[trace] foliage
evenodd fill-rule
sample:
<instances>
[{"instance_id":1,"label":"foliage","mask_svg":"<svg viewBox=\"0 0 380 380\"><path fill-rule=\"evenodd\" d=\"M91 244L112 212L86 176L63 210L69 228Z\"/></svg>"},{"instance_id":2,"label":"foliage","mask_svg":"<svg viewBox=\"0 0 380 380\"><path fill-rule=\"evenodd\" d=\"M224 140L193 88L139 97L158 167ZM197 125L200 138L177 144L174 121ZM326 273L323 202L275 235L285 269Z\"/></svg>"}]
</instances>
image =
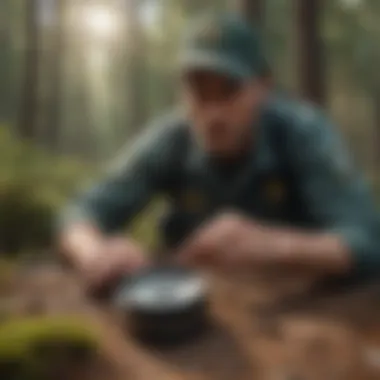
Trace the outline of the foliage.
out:
<instances>
[{"instance_id":1,"label":"foliage","mask_svg":"<svg viewBox=\"0 0 380 380\"><path fill-rule=\"evenodd\" d=\"M84 173L89 174L84 166L69 160L53 156L14 139L3 126L0 130L0 210L0 229L2 233L0 244L1 252L14 253L20 251L25 248L36 249L46 245L49 241L53 231L55 214L64 200L73 190Z\"/></svg>"},{"instance_id":2,"label":"foliage","mask_svg":"<svg viewBox=\"0 0 380 380\"><path fill-rule=\"evenodd\" d=\"M87 322L76 318L62 317L40 317L26 319L14 320L3 323L0 327L0 378L10 380L48 379L50 374L64 364L71 364L86 360L96 353L98 348L98 337L89 327Z\"/></svg>"},{"instance_id":3,"label":"foliage","mask_svg":"<svg viewBox=\"0 0 380 380\"><path fill-rule=\"evenodd\" d=\"M126 12L126 2L114 0L98 0L98 4L105 9L114 9L119 16L120 27L115 35L101 35L101 31L87 30L79 8L83 5L83 12L92 11L86 0L64 0L60 11L52 5L44 10L56 20L62 19L61 34L65 35L65 48L57 52L55 37L58 25L55 21L40 23L40 61L37 122L32 144L52 148L51 131L57 138L60 151L100 160L111 155L139 130L140 126L133 123L147 121L171 105L176 100L176 65L177 45L181 30L189 18L203 10L229 7L235 0L146 0L138 2L133 14ZM379 111L380 107L378 75L379 55L376 48L380 41L378 18L380 11L380 0L360 0L353 2L338 0L324 3L324 21L320 28L324 43L329 106L332 115L347 136L358 162L366 170L378 171L379 160L375 153L379 145L376 129L380 128ZM74 160L52 156L28 144L15 141L5 128L0 129L0 244L0 253L36 249L49 243L52 231L52 219L57 209L82 179L83 174L89 175L88 168ZM0 65L0 119L10 124L19 118L21 92L24 87L24 62L27 38L25 24L26 3L22 0L3 0L0 4L0 18L2 47ZM294 25L297 21L295 2L283 0L265 0L264 36L270 61L279 83L293 90L297 89L298 68L297 53L298 45ZM134 223L133 234L150 247L158 245L155 225L158 213L150 208ZM136 62L132 65L131 45L138 47ZM60 81L61 86L54 86L55 81ZM52 117L53 112L58 112L57 118ZM16 129L17 123L12 123L12 129ZM58 124L50 123L58 118ZM65 63L58 67L57 62Z\"/></svg>"},{"instance_id":4,"label":"foliage","mask_svg":"<svg viewBox=\"0 0 380 380\"><path fill-rule=\"evenodd\" d=\"M125 11L127 2L114 0L97 0L100 6L117 11L121 26L114 36L99 36L99 31L85 30L78 7L92 11L86 0L63 0L66 11L65 49L60 52L59 60L65 62L65 69L61 71L62 94L55 94L53 85L56 71L56 50L54 22L41 24L40 29L41 64L38 118L38 129L35 133L35 140L49 145L50 113L58 106L51 107L52 99L59 101L60 121L56 127L60 148L67 152L71 152L101 159L110 155L138 130L139 125L132 125L134 120L144 118L143 122L169 106L176 99L175 67L178 38L185 22L193 15L207 9L225 8L237 1L231 0L168 0L164 1L148 0L138 2L134 15ZM379 60L377 53L380 35L377 21L380 11L379 0L337 0L324 3L324 21L321 28L326 54L325 61L328 80L330 105L352 142L357 154L366 156L362 163L370 165L374 162L369 156L375 147L367 149L373 136L373 127L376 122L371 105ZM26 49L25 20L25 0L3 0L0 4L0 20L3 46L0 64L0 120L17 119L20 103L20 91L23 78L23 60ZM283 0L265 0L265 38L270 60L281 83L293 89L297 88L297 37L295 33L296 11L295 2ZM145 35L136 65L131 65L130 42L137 41L136 33ZM128 29L128 17L133 17L137 27L134 32ZM58 9L51 6L45 9L53 18L58 17ZM137 93L141 106L135 107ZM357 140L358 133L364 137ZM150 18L141 17L148 14Z\"/></svg>"}]
</instances>

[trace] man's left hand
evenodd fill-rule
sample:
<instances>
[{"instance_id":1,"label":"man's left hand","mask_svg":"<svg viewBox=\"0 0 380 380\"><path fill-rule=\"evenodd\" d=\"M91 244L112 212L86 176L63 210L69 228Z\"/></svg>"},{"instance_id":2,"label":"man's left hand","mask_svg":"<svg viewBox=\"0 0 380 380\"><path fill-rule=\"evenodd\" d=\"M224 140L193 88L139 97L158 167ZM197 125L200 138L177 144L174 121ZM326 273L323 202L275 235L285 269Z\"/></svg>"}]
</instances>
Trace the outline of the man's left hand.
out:
<instances>
[{"instance_id":1,"label":"man's left hand","mask_svg":"<svg viewBox=\"0 0 380 380\"><path fill-rule=\"evenodd\" d=\"M275 260L274 256L279 257L286 248L287 240L287 234L277 232L273 229L261 225L243 216L236 213L226 213L219 216L199 229L183 246L180 250L179 255L179 259L184 263L192 265L226 267L231 267L248 265L253 264L265 264Z\"/></svg>"}]
</instances>

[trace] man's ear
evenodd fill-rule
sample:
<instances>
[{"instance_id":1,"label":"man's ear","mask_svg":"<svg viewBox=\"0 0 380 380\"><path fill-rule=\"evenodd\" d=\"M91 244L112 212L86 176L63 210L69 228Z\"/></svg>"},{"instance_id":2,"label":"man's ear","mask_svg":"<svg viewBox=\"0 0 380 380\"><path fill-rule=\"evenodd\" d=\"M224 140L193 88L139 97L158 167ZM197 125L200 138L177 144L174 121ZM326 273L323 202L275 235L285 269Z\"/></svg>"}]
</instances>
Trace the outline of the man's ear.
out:
<instances>
[{"instance_id":1,"label":"man's ear","mask_svg":"<svg viewBox=\"0 0 380 380\"><path fill-rule=\"evenodd\" d=\"M255 79L252 83L252 91L256 94L255 97L260 102L265 101L269 94L273 86L272 81L272 77L262 76L260 77Z\"/></svg>"},{"instance_id":2,"label":"man's ear","mask_svg":"<svg viewBox=\"0 0 380 380\"><path fill-rule=\"evenodd\" d=\"M273 74L271 70L268 69L264 71L264 72L260 77L260 79L263 85L263 87L267 87L265 88L270 89L273 87L274 82L274 78Z\"/></svg>"},{"instance_id":3,"label":"man's ear","mask_svg":"<svg viewBox=\"0 0 380 380\"><path fill-rule=\"evenodd\" d=\"M272 72L268 70L266 70L266 71L258 76L252 80L252 84L256 85L259 84L260 86L261 87L269 89L272 88L274 81L274 77Z\"/></svg>"}]
</instances>

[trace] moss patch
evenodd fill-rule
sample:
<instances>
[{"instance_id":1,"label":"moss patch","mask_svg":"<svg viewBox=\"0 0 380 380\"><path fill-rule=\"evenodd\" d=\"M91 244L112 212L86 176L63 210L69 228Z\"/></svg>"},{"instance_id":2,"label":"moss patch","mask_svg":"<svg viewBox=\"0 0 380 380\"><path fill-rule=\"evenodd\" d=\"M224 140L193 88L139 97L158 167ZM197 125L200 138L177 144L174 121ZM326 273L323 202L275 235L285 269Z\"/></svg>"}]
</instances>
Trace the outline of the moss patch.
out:
<instances>
[{"instance_id":1,"label":"moss patch","mask_svg":"<svg viewBox=\"0 0 380 380\"><path fill-rule=\"evenodd\" d=\"M38 317L8 321L0 325L0 378L10 380L29 380L37 378L41 380L50 378L52 373L62 367L80 364L96 354L99 342L97 336L86 321L77 318L61 317Z\"/></svg>"}]
</instances>

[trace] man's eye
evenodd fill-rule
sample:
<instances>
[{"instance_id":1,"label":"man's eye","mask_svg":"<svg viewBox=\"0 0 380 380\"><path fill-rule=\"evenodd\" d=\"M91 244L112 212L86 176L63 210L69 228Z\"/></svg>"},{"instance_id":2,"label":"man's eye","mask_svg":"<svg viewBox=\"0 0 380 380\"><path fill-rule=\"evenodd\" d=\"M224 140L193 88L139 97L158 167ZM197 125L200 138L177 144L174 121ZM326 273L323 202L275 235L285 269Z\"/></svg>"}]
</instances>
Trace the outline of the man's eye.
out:
<instances>
[{"instance_id":1,"label":"man's eye","mask_svg":"<svg viewBox=\"0 0 380 380\"><path fill-rule=\"evenodd\" d=\"M225 87L224 85L223 92L222 90L224 96L228 97L232 97L236 95L240 90L240 85L239 87L238 83L232 82L230 83L228 83Z\"/></svg>"}]
</instances>

